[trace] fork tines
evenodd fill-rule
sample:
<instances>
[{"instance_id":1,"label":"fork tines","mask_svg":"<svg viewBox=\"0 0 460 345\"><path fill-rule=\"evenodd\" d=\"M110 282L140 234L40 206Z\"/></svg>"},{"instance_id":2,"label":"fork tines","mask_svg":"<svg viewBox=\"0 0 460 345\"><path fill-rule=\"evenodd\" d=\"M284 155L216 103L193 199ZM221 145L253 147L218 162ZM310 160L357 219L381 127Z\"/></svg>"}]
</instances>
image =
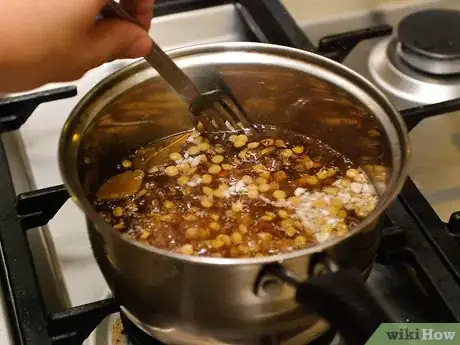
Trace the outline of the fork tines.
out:
<instances>
[{"instance_id":1,"label":"fork tines","mask_svg":"<svg viewBox=\"0 0 460 345\"><path fill-rule=\"evenodd\" d=\"M253 129L254 127L242 108L232 96L227 94L220 90L215 90L203 94L195 100L190 108L190 110L199 120L208 132L248 129Z\"/></svg>"}]
</instances>

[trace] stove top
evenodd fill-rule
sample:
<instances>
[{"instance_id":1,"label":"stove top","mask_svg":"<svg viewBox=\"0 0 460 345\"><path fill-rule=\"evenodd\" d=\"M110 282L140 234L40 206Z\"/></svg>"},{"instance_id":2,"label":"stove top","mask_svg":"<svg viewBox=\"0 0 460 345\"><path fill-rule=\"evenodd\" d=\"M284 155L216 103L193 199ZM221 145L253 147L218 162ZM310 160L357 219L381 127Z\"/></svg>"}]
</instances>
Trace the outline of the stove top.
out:
<instances>
[{"instance_id":1,"label":"stove top","mask_svg":"<svg viewBox=\"0 0 460 345\"><path fill-rule=\"evenodd\" d=\"M396 7L373 13L367 11L355 16L314 23L295 21L278 1L265 0L253 1L170 0L157 2L151 33L165 50L198 43L232 41L262 41L314 51L343 63L372 81L386 93L403 114L410 129L414 154L410 169L410 177L398 198L387 211L382 227L383 239L376 263L367 282L401 322L444 322L460 320L460 212L460 188L458 178L460 171L460 118L455 112L460 110L460 90L454 63L449 65L449 74L428 70L408 60L407 51L431 59L439 59L435 54L452 54L455 61L455 47L417 47L417 39L409 29L422 23L417 21L430 13L422 10L460 7L455 1L416 2L415 6ZM131 326L125 321L122 328L118 305L109 296L107 287L92 256L83 215L73 203L61 183L56 154L58 138L64 121L73 107L98 81L133 61L125 60L104 65L87 73L82 79L70 84L51 84L30 93L7 95L0 99L0 130L2 134L0 145L0 226L2 291L5 303L0 305L0 318L6 326L2 344L15 345L87 344L95 345L136 344L136 335L130 341L120 330ZM280 342L276 339L265 339L263 344L303 345L306 339ZM331 343L331 338L316 339L316 344ZM448 16L456 16L459 12L448 12ZM179 29L190 26L193 30ZM334 338L336 345L341 339Z\"/></svg>"}]
</instances>

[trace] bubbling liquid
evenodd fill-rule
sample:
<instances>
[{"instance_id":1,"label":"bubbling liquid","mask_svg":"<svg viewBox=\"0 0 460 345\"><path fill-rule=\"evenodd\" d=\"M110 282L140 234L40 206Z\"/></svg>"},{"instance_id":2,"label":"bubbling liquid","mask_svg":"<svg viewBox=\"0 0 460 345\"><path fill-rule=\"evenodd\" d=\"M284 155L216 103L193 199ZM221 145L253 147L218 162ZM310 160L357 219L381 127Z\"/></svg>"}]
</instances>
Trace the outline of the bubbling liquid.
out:
<instances>
[{"instance_id":1,"label":"bubbling liquid","mask_svg":"<svg viewBox=\"0 0 460 345\"><path fill-rule=\"evenodd\" d=\"M332 238L345 235L373 210L378 202L378 196L367 175L351 161L324 143L299 134L266 126L262 132L250 132L208 134L195 131L169 138L138 150L131 156L123 160L119 166L120 173L108 179L97 192L94 204L98 212L112 227L132 240L148 245L188 255L240 258L265 256L290 252L312 246Z\"/></svg>"}]
</instances>

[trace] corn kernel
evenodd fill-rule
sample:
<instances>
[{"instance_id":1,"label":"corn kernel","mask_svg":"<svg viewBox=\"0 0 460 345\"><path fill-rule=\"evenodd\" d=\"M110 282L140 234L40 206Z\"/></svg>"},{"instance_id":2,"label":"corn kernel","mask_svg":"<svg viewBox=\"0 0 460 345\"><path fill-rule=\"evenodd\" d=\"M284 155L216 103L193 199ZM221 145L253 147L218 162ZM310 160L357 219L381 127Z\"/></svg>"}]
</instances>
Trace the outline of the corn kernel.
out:
<instances>
[{"instance_id":1,"label":"corn kernel","mask_svg":"<svg viewBox=\"0 0 460 345\"><path fill-rule=\"evenodd\" d=\"M221 169L222 168L218 165L214 164L209 167L208 172L211 174L216 174L220 173Z\"/></svg>"},{"instance_id":2,"label":"corn kernel","mask_svg":"<svg viewBox=\"0 0 460 345\"><path fill-rule=\"evenodd\" d=\"M239 256L239 252L237 247L233 247L231 248L229 253L231 257L237 257Z\"/></svg>"},{"instance_id":3,"label":"corn kernel","mask_svg":"<svg viewBox=\"0 0 460 345\"><path fill-rule=\"evenodd\" d=\"M293 197L288 198L289 203L295 206L300 204L301 202L301 201L300 197L296 196L291 196Z\"/></svg>"},{"instance_id":4,"label":"corn kernel","mask_svg":"<svg viewBox=\"0 0 460 345\"><path fill-rule=\"evenodd\" d=\"M198 229L194 228L187 228L185 232L185 237L188 239L194 239L198 238Z\"/></svg>"},{"instance_id":5,"label":"corn kernel","mask_svg":"<svg viewBox=\"0 0 460 345\"><path fill-rule=\"evenodd\" d=\"M358 170L351 168L346 171L346 176L352 179L354 179L357 175L358 177L359 172Z\"/></svg>"},{"instance_id":6,"label":"corn kernel","mask_svg":"<svg viewBox=\"0 0 460 345\"><path fill-rule=\"evenodd\" d=\"M245 160L247 156L247 152L246 149L243 150L238 153L238 156L239 158L244 160L244 158Z\"/></svg>"},{"instance_id":7,"label":"corn kernel","mask_svg":"<svg viewBox=\"0 0 460 345\"><path fill-rule=\"evenodd\" d=\"M211 188L207 186L203 186L202 189L203 193L208 196L214 195L213 194L214 190Z\"/></svg>"},{"instance_id":8,"label":"corn kernel","mask_svg":"<svg viewBox=\"0 0 460 345\"><path fill-rule=\"evenodd\" d=\"M151 232L147 231L144 230L141 235L140 238L140 239L144 240L151 236Z\"/></svg>"},{"instance_id":9,"label":"corn kernel","mask_svg":"<svg viewBox=\"0 0 460 345\"><path fill-rule=\"evenodd\" d=\"M210 229L213 230L217 231L218 230L221 228L220 224L214 221L210 223L209 226Z\"/></svg>"},{"instance_id":10,"label":"corn kernel","mask_svg":"<svg viewBox=\"0 0 460 345\"><path fill-rule=\"evenodd\" d=\"M257 177L259 178L256 178L255 182L260 185L263 184L267 184L267 179L266 179L262 177Z\"/></svg>"},{"instance_id":11,"label":"corn kernel","mask_svg":"<svg viewBox=\"0 0 460 345\"><path fill-rule=\"evenodd\" d=\"M266 171L266 168L261 164L257 164L255 165L254 165L252 169L256 172L261 173L264 171Z\"/></svg>"},{"instance_id":12,"label":"corn kernel","mask_svg":"<svg viewBox=\"0 0 460 345\"><path fill-rule=\"evenodd\" d=\"M228 170L232 170L234 168L233 165L229 164L222 164L222 169L228 171Z\"/></svg>"},{"instance_id":13,"label":"corn kernel","mask_svg":"<svg viewBox=\"0 0 460 345\"><path fill-rule=\"evenodd\" d=\"M330 195L336 195L338 192L338 188L331 186L327 186L328 187L324 187L323 191L327 194Z\"/></svg>"},{"instance_id":14,"label":"corn kernel","mask_svg":"<svg viewBox=\"0 0 460 345\"><path fill-rule=\"evenodd\" d=\"M241 140L236 140L233 144L235 148L240 148L246 145L246 142Z\"/></svg>"},{"instance_id":15,"label":"corn kernel","mask_svg":"<svg viewBox=\"0 0 460 345\"><path fill-rule=\"evenodd\" d=\"M174 166L169 166L167 167L166 167L165 171L166 175L170 176L173 177L171 176L176 176L179 172L178 168Z\"/></svg>"},{"instance_id":16,"label":"corn kernel","mask_svg":"<svg viewBox=\"0 0 460 345\"><path fill-rule=\"evenodd\" d=\"M304 162L304 165L307 170L308 170L314 167L315 165L315 164L312 160L308 160Z\"/></svg>"},{"instance_id":17,"label":"corn kernel","mask_svg":"<svg viewBox=\"0 0 460 345\"><path fill-rule=\"evenodd\" d=\"M249 198L253 199L258 197L259 194L257 190L249 190L247 194L248 198Z\"/></svg>"},{"instance_id":18,"label":"corn kernel","mask_svg":"<svg viewBox=\"0 0 460 345\"><path fill-rule=\"evenodd\" d=\"M145 196L143 195L147 194L147 190L145 189L140 190L137 194L137 196L141 197L139 196Z\"/></svg>"},{"instance_id":19,"label":"corn kernel","mask_svg":"<svg viewBox=\"0 0 460 345\"><path fill-rule=\"evenodd\" d=\"M275 218L269 215L263 215L261 218L262 220L267 221L271 221Z\"/></svg>"},{"instance_id":20,"label":"corn kernel","mask_svg":"<svg viewBox=\"0 0 460 345\"><path fill-rule=\"evenodd\" d=\"M319 181L318 177L313 175L305 175L302 177L306 183L313 186L317 184Z\"/></svg>"},{"instance_id":21,"label":"corn kernel","mask_svg":"<svg viewBox=\"0 0 460 345\"><path fill-rule=\"evenodd\" d=\"M176 161L180 160L182 158L181 154L177 152L174 152L170 154L169 157L171 160Z\"/></svg>"},{"instance_id":22,"label":"corn kernel","mask_svg":"<svg viewBox=\"0 0 460 345\"><path fill-rule=\"evenodd\" d=\"M285 232L287 236L292 237L297 233L297 230L292 226L285 228Z\"/></svg>"},{"instance_id":23,"label":"corn kernel","mask_svg":"<svg viewBox=\"0 0 460 345\"><path fill-rule=\"evenodd\" d=\"M314 200L312 203L313 206L317 208L323 208L327 206L326 201L320 199L318 200Z\"/></svg>"},{"instance_id":24,"label":"corn kernel","mask_svg":"<svg viewBox=\"0 0 460 345\"><path fill-rule=\"evenodd\" d=\"M247 175L245 175L240 179L247 184L251 184L253 180L251 176Z\"/></svg>"},{"instance_id":25,"label":"corn kernel","mask_svg":"<svg viewBox=\"0 0 460 345\"><path fill-rule=\"evenodd\" d=\"M293 155L293 151L289 149L284 149L281 154L283 156L281 157L287 158L291 157Z\"/></svg>"},{"instance_id":26,"label":"corn kernel","mask_svg":"<svg viewBox=\"0 0 460 345\"><path fill-rule=\"evenodd\" d=\"M283 171L279 171L274 174L274 176L275 180L279 182L280 181L287 179L287 174Z\"/></svg>"},{"instance_id":27,"label":"corn kernel","mask_svg":"<svg viewBox=\"0 0 460 345\"><path fill-rule=\"evenodd\" d=\"M242 244L238 246L238 249L241 254L245 254L249 253L249 247L245 245L242 245Z\"/></svg>"},{"instance_id":28,"label":"corn kernel","mask_svg":"<svg viewBox=\"0 0 460 345\"><path fill-rule=\"evenodd\" d=\"M232 207L231 208L233 212L241 212L243 209L243 204L239 202L232 204Z\"/></svg>"},{"instance_id":29,"label":"corn kernel","mask_svg":"<svg viewBox=\"0 0 460 345\"><path fill-rule=\"evenodd\" d=\"M263 149L262 148L261 153L262 155L266 155L274 151L276 149L273 147L267 147Z\"/></svg>"},{"instance_id":30,"label":"corn kernel","mask_svg":"<svg viewBox=\"0 0 460 345\"><path fill-rule=\"evenodd\" d=\"M198 149L201 151L205 151L209 149L210 147L209 143L205 141L202 142L198 144Z\"/></svg>"},{"instance_id":31,"label":"corn kernel","mask_svg":"<svg viewBox=\"0 0 460 345\"><path fill-rule=\"evenodd\" d=\"M247 146L249 149L254 149L258 147L259 145L259 143L257 142L250 142L252 143L248 143Z\"/></svg>"},{"instance_id":32,"label":"corn kernel","mask_svg":"<svg viewBox=\"0 0 460 345\"><path fill-rule=\"evenodd\" d=\"M276 139L274 145L275 143L275 146L279 148L281 147L285 147L285 143L284 140L280 139Z\"/></svg>"},{"instance_id":33,"label":"corn kernel","mask_svg":"<svg viewBox=\"0 0 460 345\"><path fill-rule=\"evenodd\" d=\"M304 149L304 147L300 146L296 146L292 148L292 151L297 154L299 154L303 153Z\"/></svg>"},{"instance_id":34,"label":"corn kernel","mask_svg":"<svg viewBox=\"0 0 460 345\"><path fill-rule=\"evenodd\" d=\"M123 214L123 209L120 207L118 206L114 208L112 212L115 217L121 217Z\"/></svg>"},{"instance_id":35,"label":"corn kernel","mask_svg":"<svg viewBox=\"0 0 460 345\"><path fill-rule=\"evenodd\" d=\"M341 218L346 218L347 214L348 213L344 210L340 210L338 213L338 216Z\"/></svg>"},{"instance_id":36,"label":"corn kernel","mask_svg":"<svg viewBox=\"0 0 460 345\"><path fill-rule=\"evenodd\" d=\"M321 170L316 173L316 176L320 179L326 179L326 178L334 176L336 173L335 169L329 168L325 170Z\"/></svg>"},{"instance_id":37,"label":"corn kernel","mask_svg":"<svg viewBox=\"0 0 460 345\"><path fill-rule=\"evenodd\" d=\"M339 211L339 209L333 206L331 207L330 207L328 212L330 216L334 217L338 215Z\"/></svg>"},{"instance_id":38,"label":"corn kernel","mask_svg":"<svg viewBox=\"0 0 460 345\"><path fill-rule=\"evenodd\" d=\"M299 246L302 246L306 244L307 242L306 238L303 236L297 236L294 240L295 244Z\"/></svg>"},{"instance_id":39,"label":"corn kernel","mask_svg":"<svg viewBox=\"0 0 460 345\"><path fill-rule=\"evenodd\" d=\"M348 232L348 228L345 224L341 223L338 223L336 227L338 235L344 235Z\"/></svg>"},{"instance_id":40,"label":"corn kernel","mask_svg":"<svg viewBox=\"0 0 460 345\"><path fill-rule=\"evenodd\" d=\"M253 190L257 191L258 189L257 185L255 184L249 184L247 187L248 190Z\"/></svg>"},{"instance_id":41,"label":"corn kernel","mask_svg":"<svg viewBox=\"0 0 460 345\"><path fill-rule=\"evenodd\" d=\"M185 162L183 163L178 166L179 170L186 174L187 174L191 171L191 167L189 163Z\"/></svg>"},{"instance_id":42,"label":"corn kernel","mask_svg":"<svg viewBox=\"0 0 460 345\"><path fill-rule=\"evenodd\" d=\"M333 206L339 208L339 209L343 207L343 205L342 201L338 198L333 198L331 202L331 206Z\"/></svg>"},{"instance_id":43,"label":"corn kernel","mask_svg":"<svg viewBox=\"0 0 460 345\"><path fill-rule=\"evenodd\" d=\"M188 176L182 176L178 178L177 182L178 184L183 186L184 185L188 183L190 179Z\"/></svg>"},{"instance_id":44,"label":"corn kernel","mask_svg":"<svg viewBox=\"0 0 460 345\"><path fill-rule=\"evenodd\" d=\"M212 220L217 221L221 218L220 217L219 214L214 213L213 212L210 216Z\"/></svg>"},{"instance_id":45,"label":"corn kernel","mask_svg":"<svg viewBox=\"0 0 460 345\"><path fill-rule=\"evenodd\" d=\"M189 255L193 254L194 250L192 245L190 244L186 244L181 247L180 247L178 251L182 254Z\"/></svg>"},{"instance_id":46,"label":"corn kernel","mask_svg":"<svg viewBox=\"0 0 460 345\"><path fill-rule=\"evenodd\" d=\"M210 198L205 196L206 197L202 197L200 202L203 207L208 208L212 206L213 204L212 200Z\"/></svg>"},{"instance_id":47,"label":"corn kernel","mask_svg":"<svg viewBox=\"0 0 460 345\"><path fill-rule=\"evenodd\" d=\"M260 233L258 233L257 236L263 241L267 241L271 240L272 236L270 233L262 232Z\"/></svg>"},{"instance_id":48,"label":"corn kernel","mask_svg":"<svg viewBox=\"0 0 460 345\"><path fill-rule=\"evenodd\" d=\"M248 137L246 135L242 134L240 135L238 135L236 139L237 141L240 140L238 141L243 141L247 142L248 141Z\"/></svg>"},{"instance_id":49,"label":"corn kernel","mask_svg":"<svg viewBox=\"0 0 460 345\"><path fill-rule=\"evenodd\" d=\"M199 153L200 151L199 147L197 146L192 146L188 148L187 153L190 155L195 155Z\"/></svg>"},{"instance_id":50,"label":"corn kernel","mask_svg":"<svg viewBox=\"0 0 460 345\"><path fill-rule=\"evenodd\" d=\"M315 218L313 222L315 224L320 226L324 224L326 220L324 218L318 217L319 218Z\"/></svg>"},{"instance_id":51,"label":"corn kernel","mask_svg":"<svg viewBox=\"0 0 460 345\"><path fill-rule=\"evenodd\" d=\"M264 178L268 180L270 178L271 174L269 171L262 171L259 173L260 177Z\"/></svg>"},{"instance_id":52,"label":"corn kernel","mask_svg":"<svg viewBox=\"0 0 460 345\"><path fill-rule=\"evenodd\" d=\"M218 198L223 198L225 195L225 189L221 188L220 188L218 189L217 189L213 191L213 195Z\"/></svg>"},{"instance_id":53,"label":"corn kernel","mask_svg":"<svg viewBox=\"0 0 460 345\"><path fill-rule=\"evenodd\" d=\"M238 227L239 232L242 234L246 234L248 231L248 229L246 225L242 224L241 223Z\"/></svg>"},{"instance_id":54,"label":"corn kernel","mask_svg":"<svg viewBox=\"0 0 460 345\"><path fill-rule=\"evenodd\" d=\"M217 155L213 156L211 160L212 160L213 163L217 164L221 163L224 159L225 158L221 155Z\"/></svg>"},{"instance_id":55,"label":"corn kernel","mask_svg":"<svg viewBox=\"0 0 460 345\"><path fill-rule=\"evenodd\" d=\"M279 200L281 199L285 199L286 195L286 192L285 192L281 190L277 190L273 192L273 197Z\"/></svg>"},{"instance_id":56,"label":"corn kernel","mask_svg":"<svg viewBox=\"0 0 460 345\"><path fill-rule=\"evenodd\" d=\"M199 144L205 139L199 135L197 136L193 139L193 143L198 144Z\"/></svg>"},{"instance_id":57,"label":"corn kernel","mask_svg":"<svg viewBox=\"0 0 460 345\"><path fill-rule=\"evenodd\" d=\"M202 182L205 184L210 184L212 181L212 175L206 174L205 174L201 176Z\"/></svg>"},{"instance_id":58,"label":"corn kernel","mask_svg":"<svg viewBox=\"0 0 460 345\"><path fill-rule=\"evenodd\" d=\"M289 218L289 213L285 210L279 210L278 213L279 217L283 219L285 219Z\"/></svg>"},{"instance_id":59,"label":"corn kernel","mask_svg":"<svg viewBox=\"0 0 460 345\"><path fill-rule=\"evenodd\" d=\"M270 189L270 185L266 183L264 184L260 184L258 187L259 191L263 193L268 192Z\"/></svg>"},{"instance_id":60,"label":"corn kernel","mask_svg":"<svg viewBox=\"0 0 460 345\"><path fill-rule=\"evenodd\" d=\"M221 154L225 152L225 150L222 145L218 144L216 146L215 144L214 150L217 152L215 153Z\"/></svg>"},{"instance_id":61,"label":"corn kernel","mask_svg":"<svg viewBox=\"0 0 460 345\"><path fill-rule=\"evenodd\" d=\"M232 243L236 246L241 244L243 241L243 236L238 232L234 232L231 236Z\"/></svg>"},{"instance_id":62,"label":"corn kernel","mask_svg":"<svg viewBox=\"0 0 460 345\"><path fill-rule=\"evenodd\" d=\"M213 249L218 249L224 246L225 244L223 240L221 239L217 239L217 238L211 241L211 245Z\"/></svg>"},{"instance_id":63,"label":"corn kernel","mask_svg":"<svg viewBox=\"0 0 460 345\"><path fill-rule=\"evenodd\" d=\"M165 204L163 204L166 209L170 209L170 208L174 207L174 206L173 202L172 202L168 200L163 203Z\"/></svg>"},{"instance_id":64,"label":"corn kernel","mask_svg":"<svg viewBox=\"0 0 460 345\"><path fill-rule=\"evenodd\" d=\"M235 142L237 138L237 135L230 135L229 140L231 142Z\"/></svg>"},{"instance_id":65,"label":"corn kernel","mask_svg":"<svg viewBox=\"0 0 460 345\"><path fill-rule=\"evenodd\" d=\"M130 168L132 166L132 162L129 160L123 160L122 162L122 166L125 168Z\"/></svg>"},{"instance_id":66,"label":"corn kernel","mask_svg":"<svg viewBox=\"0 0 460 345\"><path fill-rule=\"evenodd\" d=\"M229 246L232 244L232 240L231 240L230 236L229 236L225 234L220 234L215 238L221 240L224 242L224 245Z\"/></svg>"}]
</instances>

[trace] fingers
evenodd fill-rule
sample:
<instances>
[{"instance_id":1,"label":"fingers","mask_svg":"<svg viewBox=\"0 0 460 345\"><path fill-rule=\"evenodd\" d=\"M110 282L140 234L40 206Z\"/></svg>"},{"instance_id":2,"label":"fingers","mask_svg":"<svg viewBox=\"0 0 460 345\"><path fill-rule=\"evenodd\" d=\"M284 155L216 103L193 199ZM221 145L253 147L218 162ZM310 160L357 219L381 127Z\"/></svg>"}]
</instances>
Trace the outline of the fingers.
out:
<instances>
[{"instance_id":1,"label":"fingers","mask_svg":"<svg viewBox=\"0 0 460 345\"><path fill-rule=\"evenodd\" d=\"M89 32L85 40L81 43L82 47L82 65L87 69L93 68L107 62L115 59L132 58L136 58L144 56L149 52L151 45L151 41L147 33L141 28L131 23L115 19L98 21Z\"/></svg>"},{"instance_id":2,"label":"fingers","mask_svg":"<svg viewBox=\"0 0 460 345\"><path fill-rule=\"evenodd\" d=\"M137 19L145 30L149 30L152 17L153 11L154 0L120 0L121 5L132 15Z\"/></svg>"}]
</instances>

